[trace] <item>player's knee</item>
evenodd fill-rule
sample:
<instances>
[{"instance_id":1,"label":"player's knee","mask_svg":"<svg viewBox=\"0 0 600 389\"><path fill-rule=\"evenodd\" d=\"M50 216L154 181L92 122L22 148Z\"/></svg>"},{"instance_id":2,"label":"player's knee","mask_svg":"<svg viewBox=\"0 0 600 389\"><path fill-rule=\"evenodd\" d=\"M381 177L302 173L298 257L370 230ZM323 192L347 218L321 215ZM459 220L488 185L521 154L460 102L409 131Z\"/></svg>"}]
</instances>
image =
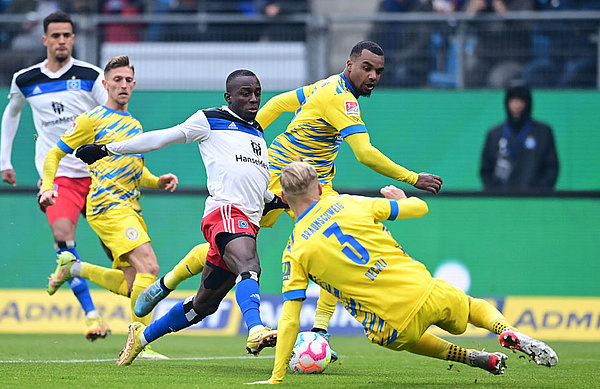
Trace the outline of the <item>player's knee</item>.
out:
<instances>
[{"instance_id":1,"label":"player's knee","mask_svg":"<svg viewBox=\"0 0 600 389\"><path fill-rule=\"evenodd\" d=\"M242 281L248 279L252 279L256 281L257 282L259 282L259 272L253 271L246 271L241 273L240 273L236 279L236 284L237 284Z\"/></svg>"},{"instance_id":2,"label":"player's knee","mask_svg":"<svg viewBox=\"0 0 600 389\"><path fill-rule=\"evenodd\" d=\"M218 309L220 301L215 303L216 302L204 302L200 303L196 299L192 300L193 304L193 308L195 315L194 319L192 321L193 325L199 322L206 317L216 312Z\"/></svg>"}]
</instances>

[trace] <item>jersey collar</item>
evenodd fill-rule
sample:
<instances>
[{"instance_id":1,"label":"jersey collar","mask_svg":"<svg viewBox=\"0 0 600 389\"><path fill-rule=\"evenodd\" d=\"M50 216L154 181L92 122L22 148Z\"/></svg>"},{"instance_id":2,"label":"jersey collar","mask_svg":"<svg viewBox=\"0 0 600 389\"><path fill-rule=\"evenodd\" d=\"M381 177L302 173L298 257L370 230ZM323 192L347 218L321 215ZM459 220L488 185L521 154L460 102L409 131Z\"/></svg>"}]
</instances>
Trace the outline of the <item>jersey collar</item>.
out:
<instances>
[{"instance_id":1,"label":"jersey collar","mask_svg":"<svg viewBox=\"0 0 600 389\"><path fill-rule=\"evenodd\" d=\"M124 112L111 109L104 105L101 106L106 110L110 112L124 116L130 116L132 115L128 112Z\"/></svg>"},{"instance_id":2,"label":"jersey collar","mask_svg":"<svg viewBox=\"0 0 600 389\"><path fill-rule=\"evenodd\" d=\"M296 220L295 224L296 224L306 215L315 207L320 200L317 200L308 207Z\"/></svg>"},{"instance_id":3,"label":"jersey collar","mask_svg":"<svg viewBox=\"0 0 600 389\"><path fill-rule=\"evenodd\" d=\"M40 71L47 76L52 79L61 77L63 75L72 67L75 60L72 56L71 58L67 64L61 68L56 72L52 72L48 69L46 65L47 65L48 59L46 59L42 62L42 66L40 67Z\"/></svg>"},{"instance_id":4,"label":"jersey collar","mask_svg":"<svg viewBox=\"0 0 600 389\"><path fill-rule=\"evenodd\" d=\"M252 125L257 121L254 121L250 122L242 118L231 110L228 106L224 105L220 108L223 110L231 114L235 117L251 125Z\"/></svg>"},{"instance_id":5,"label":"jersey collar","mask_svg":"<svg viewBox=\"0 0 600 389\"><path fill-rule=\"evenodd\" d=\"M358 99L360 96L356 94L348 79L345 77L343 73L340 73L340 76L344 83L346 87L354 96L354 97Z\"/></svg>"}]
</instances>

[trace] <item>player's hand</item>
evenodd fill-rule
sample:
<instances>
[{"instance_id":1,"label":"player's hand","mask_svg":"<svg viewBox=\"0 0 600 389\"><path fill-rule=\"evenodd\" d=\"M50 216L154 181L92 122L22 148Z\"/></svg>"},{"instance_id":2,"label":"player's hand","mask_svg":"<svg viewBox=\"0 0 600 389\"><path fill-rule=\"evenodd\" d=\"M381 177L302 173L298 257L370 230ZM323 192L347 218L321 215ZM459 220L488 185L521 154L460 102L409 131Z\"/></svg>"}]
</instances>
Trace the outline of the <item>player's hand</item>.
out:
<instances>
[{"instance_id":1,"label":"player's hand","mask_svg":"<svg viewBox=\"0 0 600 389\"><path fill-rule=\"evenodd\" d=\"M95 144L88 144L78 147L75 151L75 156L80 159L87 164L90 165L94 163L98 160L108 156L109 154L107 148L105 144L101 145Z\"/></svg>"},{"instance_id":2,"label":"player's hand","mask_svg":"<svg viewBox=\"0 0 600 389\"><path fill-rule=\"evenodd\" d=\"M428 191L434 194L438 193L443 183L442 179L436 175L425 173L418 173L418 179L414 186L419 189Z\"/></svg>"},{"instance_id":3,"label":"player's hand","mask_svg":"<svg viewBox=\"0 0 600 389\"><path fill-rule=\"evenodd\" d=\"M391 199L396 200L407 198L407 197L404 191L398 188L393 185L389 185L380 189L380 193L387 199Z\"/></svg>"},{"instance_id":4,"label":"player's hand","mask_svg":"<svg viewBox=\"0 0 600 389\"><path fill-rule=\"evenodd\" d=\"M40 205L45 206L50 206L55 204L56 200L55 200L58 196L58 192L55 190L45 190L41 195L39 199L39 201Z\"/></svg>"},{"instance_id":5,"label":"player's hand","mask_svg":"<svg viewBox=\"0 0 600 389\"><path fill-rule=\"evenodd\" d=\"M283 200L278 196L274 194L274 198L269 203L265 203L263 210L263 216L264 216L269 212L276 209L289 209L289 205L283 202Z\"/></svg>"},{"instance_id":6,"label":"player's hand","mask_svg":"<svg viewBox=\"0 0 600 389\"><path fill-rule=\"evenodd\" d=\"M178 184L178 177L172 173L168 173L160 176L158 182L158 186L163 189L172 192L175 190Z\"/></svg>"},{"instance_id":7,"label":"player's hand","mask_svg":"<svg viewBox=\"0 0 600 389\"><path fill-rule=\"evenodd\" d=\"M14 187L16 187L16 174L14 170L12 169L1 170L1 177L3 182L5 182Z\"/></svg>"}]
</instances>

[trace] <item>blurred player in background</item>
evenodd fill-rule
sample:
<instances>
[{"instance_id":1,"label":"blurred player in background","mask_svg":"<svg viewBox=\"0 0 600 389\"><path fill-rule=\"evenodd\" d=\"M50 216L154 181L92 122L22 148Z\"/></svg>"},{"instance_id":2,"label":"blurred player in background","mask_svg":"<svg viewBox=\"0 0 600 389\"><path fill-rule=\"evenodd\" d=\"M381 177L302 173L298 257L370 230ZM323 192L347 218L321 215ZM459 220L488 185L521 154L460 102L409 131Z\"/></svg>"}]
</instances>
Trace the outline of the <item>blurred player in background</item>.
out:
<instances>
[{"instance_id":1,"label":"blurred player in background","mask_svg":"<svg viewBox=\"0 0 600 389\"><path fill-rule=\"evenodd\" d=\"M471 297L442 280L433 278L422 263L411 258L379 221L421 217L428 212L427 203L415 197L407 198L402 190L390 185L380 190L386 199L344 195L323 197L323 188L316 170L308 163L294 162L283 169L280 177L282 198L298 217L283 256L283 309L278 327L278 338L274 367L271 378L258 383L281 383L285 375L294 343L298 334L301 308L310 279L341 302L350 314L363 325L365 333L370 342L397 351L406 350L420 355L463 363L486 370L496 375L504 372L507 355L463 348L426 332L429 326L436 325L452 334L462 334L470 323L498 334L502 346L522 351L538 364L550 367L559 363L556 353L544 343L516 331L496 308L484 300Z\"/></svg>"},{"instance_id":2,"label":"blurred player in background","mask_svg":"<svg viewBox=\"0 0 600 389\"><path fill-rule=\"evenodd\" d=\"M369 96L378 83L384 68L384 53L379 45L370 41L363 41L356 44L352 49L344 71L326 79L273 97L259 112L256 119L265 129L284 112L295 112L295 116L284 133L276 137L269 147L269 164L271 177L269 188L276 196L281 192L279 177L283 168L292 161L305 160L319 172L319 180L323 185L324 196L338 195L332 186L335 170L334 161L343 138L347 141L359 161L380 174L437 194L443 182L439 176L426 173L418 174L394 163L371 144L367 128L362 120L357 99L361 96ZM144 313L150 312L154 306L182 281L192 276L203 260L193 255L188 255L169 273L147 289L140 296L137 307ZM334 312L337 298L322 292L318 302L313 330L329 339L328 328L330 319ZM267 204L260 225L270 229L284 210L295 220L293 213L278 203ZM332 358L337 359L335 351ZM201 254L199 247L196 253Z\"/></svg>"},{"instance_id":3,"label":"blurred player in background","mask_svg":"<svg viewBox=\"0 0 600 389\"><path fill-rule=\"evenodd\" d=\"M199 110L183 123L167 129L148 132L125 141L101 145L89 145L81 147L75 154L89 164L108 155L115 157L135 153L145 153L178 143L198 143L207 174L208 195L201 225L203 234L210 247L206 259L198 292L184 301L179 301L163 316L148 326L141 323L133 323L130 327L129 337L117 365L129 365L146 345L165 334L192 326L217 310L220 303L235 285L236 299L248 328L247 351L255 356L265 347L273 347L276 341L276 331L264 326L259 312L260 304L259 279L261 270L256 245L256 239L265 201L272 201L274 196L268 189L269 177L267 147L262 129L255 119L260 104L261 86L255 74L248 70L236 70L227 77L224 97L229 105L218 108Z\"/></svg>"},{"instance_id":4,"label":"blurred player in background","mask_svg":"<svg viewBox=\"0 0 600 389\"><path fill-rule=\"evenodd\" d=\"M62 12L56 12L47 16L43 21L44 31L42 42L47 49L47 60L20 71L14 74L8 96L10 100L2 117L0 159L2 181L16 187L16 174L11 163L12 144L19 126L21 112L27 102L30 104L37 133L35 163L40 177L42 177L44 160L49 150L71 126L74 119L80 114L106 101L107 96L106 91L102 86L103 75L100 69L88 63L74 59L71 55L75 38L73 23L69 15ZM73 156L67 156L59 165L54 184L59 195L55 204L48 207L42 206L51 228L57 253L67 251L79 258L75 242L75 233L79 214L85 215L85 202L91 180L85 164ZM80 278L73 278L68 281L72 290L87 315L85 337L92 341L98 338L104 338L110 331L95 309L86 281Z\"/></svg>"},{"instance_id":5,"label":"blurred player in background","mask_svg":"<svg viewBox=\"0 0 600 389\"><path fill-rule=\"evenodd\" d=\"M48 293L52 295L66 281L74 277L85 278L106 289L131 299L132 322L150 323L150 316L139 317L134 314L134 304L139 293L156 280L159 268L141 212L139 201L140 193L139 187L159 188L174 191L178 183L177 177L171 173L156 177L146 168L143 155L113 156L88 167L92 181L87 200L87 220L105 245L111 250L114 260L112 269L81 262L69 252L59 254L58 265L48 282ZM42 192L39 203L44 206L52 206L61 195L52 187L60 160L79 146L88 143L104 143L131 138L143 132L141 124L128 112L128 104L135 85L134 69L126 55L110 59L105 68L103 84L108 93L106 102L78 116L70 129L48 153L44 164ZM147 348L142 357L152 359L165 359L166 357Z\"/></svg>"}]
</instances>

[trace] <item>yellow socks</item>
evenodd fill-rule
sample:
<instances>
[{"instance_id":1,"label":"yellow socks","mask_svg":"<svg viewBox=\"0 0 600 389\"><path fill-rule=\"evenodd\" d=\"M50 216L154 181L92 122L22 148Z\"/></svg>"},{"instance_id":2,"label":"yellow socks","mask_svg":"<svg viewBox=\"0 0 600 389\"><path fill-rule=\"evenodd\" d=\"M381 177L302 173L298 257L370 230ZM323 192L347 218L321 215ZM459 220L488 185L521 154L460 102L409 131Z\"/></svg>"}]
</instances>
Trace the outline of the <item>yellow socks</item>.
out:
<instances>
[{"instance_id":1,"label":"yellow socks","mask_svg":"<svg viewBox=\"0 0 600 389\"><path fill-rule=\"evenodd\" d=\"M425 332L417 342L411 347L406 350L409 352L434 358L441 359L449 359L450 351L452 346L457 347L452 344L436 336L429 333Z\"/></svg>"},{"instance_id":2,"label":"yellow socks","mask_svg":"<svg viewBox=\"0 0 600 389\"><path fill-rule=\"evenodd\" d=\"M103 288L120 295L129 296L127 285L123 271L116 269L107 268L83 262L81 264L80 278L81 277L88 280Z\"/></svg>"},{"instance_id":3,"label":"yellow socks","mask_svg":"<svg viewBox=\"0 0 600 389\"><path fill-rule=\"evenodd\" d=\"M132 287L130 299L130 305L131 309L132 321L137 321L142 323L146 326L150 324L151 314L149 314L143 317L139 317L135 315L134 309L137 298L144 289L156 281L157 277L151 274L137 273L134 280Z\"/></svg>"},{"instance_id":4,"label":"yellow socks","mask_svg":"<svg viewBox=\"0 0 600 389\"><path fill-rule=\"evenodd\" d=\"M436 336L426 332L422 336L412 347L407 349L409 352L434 358L472 365L473 358L480 354L478 350L467 349L448 342Z\"/></svg>"},{"instance_id":5,"label":"yellow socks","mask_svg":"<svg viewBox=\"0 0 600 389\"><path fill-rule=\"evenodd\" d=\"M329 322L335 310L338 299L334 296L323 289L321 289L317 305L314 324L313 328L318 328L327 331Z\"/></svg>"},{"instance_id":6,"label":"yellow socks","mask_svg":"<svg viewBox=\"0 0 600 389\"><path fill-rule=\"evenodd\" d=\"M169 272L164 277L164 284L167 288L172 290L176 289L179 284L185 280L197 274L201 273L206 262L206 256L210 247L209 243L204 243L196 246Z\"/></svg>"},{"instance_id":7,"label":"yellow socks","mask_svg":"<svg viewBox=\"0 0 600 389\"><path fill-rule=\"evenodd\" d=\"M481 299L470 297L470 305L469 322L478 327L487 329L487 330L496 334L500 334L507 328L512 328L504 316L493 306L486 301Z\"/></svg>"}]
</instances>

